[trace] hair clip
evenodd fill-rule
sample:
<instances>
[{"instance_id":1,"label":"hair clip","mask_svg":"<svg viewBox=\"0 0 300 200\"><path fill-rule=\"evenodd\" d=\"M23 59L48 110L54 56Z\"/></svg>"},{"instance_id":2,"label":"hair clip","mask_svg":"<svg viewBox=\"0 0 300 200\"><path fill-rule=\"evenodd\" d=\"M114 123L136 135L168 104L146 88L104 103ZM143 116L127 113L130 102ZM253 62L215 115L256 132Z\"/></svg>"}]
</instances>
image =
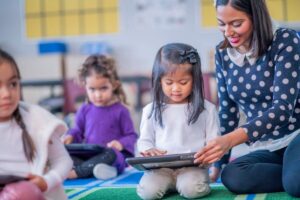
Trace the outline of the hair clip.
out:
<instances>
[{"instance_id":1,"label":"hair clip","mask_svg":"<svg viewBox=\"0 0 300 200\"><path fill-rule=\"evenodd\" d=\"M185 56L186 52L185 50L180 50L179 53L180 56Z\"/></svg>"},{"instance_id":2,"label":"hair clip","mask_svg":"<svg viewBox=\"0 0 300 200\"><path fill-rule=\"evenodd\" d=\"M194 53L192 54L187 55L187 57L190 63L193 64L197 63L196 55Z\"/></svg>"},{"instance_id":3,"label":"hair clip","mask_svg":"<svg viewBox=\"0 0 300 200\"><path fill-rule=\"evenodd\" d=\"M180 56L180 61L183 62L187 61L191 64L193 64L197 63L197 56L196 58L197 50L193 48L192 49L184 51L179 52L179 53L181 57Z\"/></svg>"}]
</instances>

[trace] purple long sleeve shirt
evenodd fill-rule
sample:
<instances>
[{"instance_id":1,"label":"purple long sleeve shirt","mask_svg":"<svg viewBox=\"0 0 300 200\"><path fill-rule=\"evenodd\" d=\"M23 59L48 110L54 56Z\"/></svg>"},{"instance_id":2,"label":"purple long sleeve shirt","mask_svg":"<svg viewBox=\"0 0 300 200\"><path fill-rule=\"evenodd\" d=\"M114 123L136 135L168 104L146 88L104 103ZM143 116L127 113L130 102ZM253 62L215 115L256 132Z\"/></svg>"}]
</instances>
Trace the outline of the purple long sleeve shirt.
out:
<instances>
[{"instance_id":1,"label":"purple long sleeve shirt","mask_svg":"<svg viewBox=\"0 0 300 200\"><path fill-rule=\"evenodd\" d=\"M68 134L73 136L74 140L73 142L77 143L98 144L102 146L106 146L110 141L114 140L118 140L123 146L124 150L120 152L116 150L117 158L113 166L116 166L119 172L122 172L126 166L125 158L129 155L134 156L134 149L137 138L137 135L134 129L134 126L129 112L127 108L120 103L116 103L109 106L101 107L97 107L90 103L84 103L76 113L75 127L68 131Z\"/></svg>"}]
</instances>

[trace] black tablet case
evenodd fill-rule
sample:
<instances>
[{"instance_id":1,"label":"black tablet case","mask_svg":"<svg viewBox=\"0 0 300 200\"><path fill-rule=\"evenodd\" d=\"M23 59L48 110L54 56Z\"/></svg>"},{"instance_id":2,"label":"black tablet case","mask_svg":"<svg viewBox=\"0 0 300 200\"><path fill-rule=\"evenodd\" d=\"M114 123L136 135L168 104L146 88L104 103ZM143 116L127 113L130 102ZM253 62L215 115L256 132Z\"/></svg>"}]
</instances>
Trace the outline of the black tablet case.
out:
<instances>
[{"instance_id":1,"label":"black tablet case","mask_svg":"<svg viewBox=\"0 0 300 200\"><path fill-rule=\"evenodd\" d=\"M27 180L27 178L19 176L11 175L0 175L0 187L4 187L7 184L19 181L26 180Z\"/></svg>"},{"instance_id":2,"label":"black tablet case","mask_svg":"<svg viewBox=\"0 0 300 200\"><path fill-rule=\"evenodd\" d=\"M192 153L174 154L160 156L142 157L127 158L126 160L128 164L139 170L149 170L163 168L177 168L186 167L197 166L199 165L194 163L194 156L195 152Z\"/></svg>"},{"instance_id":3,"label":"black tablet case","mask_svg":"<svg viewBox=\"0 0 300 200\"><path fill-rule=\"evenodd\" d=\"M91 144L75 143L71 143L73 144L69 144L65 145L66 148L70 155L75 156L91 156L96 155L102 152L106 148L96 144Z\"/></svg>"}]
</instances>

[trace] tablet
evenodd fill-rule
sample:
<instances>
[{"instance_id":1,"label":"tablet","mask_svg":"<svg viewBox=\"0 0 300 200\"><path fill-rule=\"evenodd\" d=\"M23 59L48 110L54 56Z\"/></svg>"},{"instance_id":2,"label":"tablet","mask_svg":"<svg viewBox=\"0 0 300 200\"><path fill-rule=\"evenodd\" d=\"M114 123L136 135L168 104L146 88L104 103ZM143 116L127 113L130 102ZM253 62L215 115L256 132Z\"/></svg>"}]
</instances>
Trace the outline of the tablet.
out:
<instances>
[{"instance_id":1,"label":"tablet","mask_svg":"<svg viewBox=\"0 0 300 200\"><path fill-rule=\"evenodd\" d=\"M194 156L195 152L192 153L174 154L158 156L145 157L141 157L127 158L126 160L128 164L139 170L149 170L163 168L177 168L186 167L197 166L200 164L195 164L194 161Z\"/></svg>"},{"instance_id":2,"label":"tablet","mask_svg":"<svg viewBox=\"0 0 300 200\"><path fill-rule=\"evenodd\" d=\"M0 187L4 187L7 184L19 181L26 180L27 180L27 178L19 176L13 175L0 175Z\"/></svg>"},{"instance_id":3,"label":"tablet","mask_svg":"<svg viewBox=\"0 0 300 200\"><path fill-rule=\"evenodd\" d=\"M96 155L102 152L106 148L96 144L91 144L75 143L71 143L73 144L69 144L65 145L66 148L70 155L79 156L91 156Z\"/></svg>"}]
</instances>

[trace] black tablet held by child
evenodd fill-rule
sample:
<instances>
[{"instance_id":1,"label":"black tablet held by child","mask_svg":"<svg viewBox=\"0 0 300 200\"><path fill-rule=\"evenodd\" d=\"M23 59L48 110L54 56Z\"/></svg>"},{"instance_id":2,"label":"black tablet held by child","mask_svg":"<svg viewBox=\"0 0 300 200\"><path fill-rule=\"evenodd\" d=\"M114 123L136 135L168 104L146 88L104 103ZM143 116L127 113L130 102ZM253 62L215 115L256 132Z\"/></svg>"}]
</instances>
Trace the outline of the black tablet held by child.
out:
<instances>
[{"instance_id":1,"label":"black tablet held by child","mask_svg":"<svg viewBox=\"0 0 300 200\"><path fill-rule=\"evenodd\" d=\"M4 187L7 184L20 181L24 180L28 180L26 179L28 178L19 176L13 175L0 175L0 188Z\"/></svg>"},{"instance_id":2,"label":"black tablet held by child","mask_svg":"<svg viewBox=\"0 0 300 200\"><path fill-rule=\"evenodd\" d=\"M141 157L127 158L126 160L128 164L139 170L149 170L161 168L175 168L188 167L195 166L199 165L194 163L194 156L195 152L192 153L174 154L158 156L145 157Z\"/></svg>"},{"instance_id":3,"label":"black tablet held by child","mask_svg":"<svg viewBox=\"0 0 300 200\"><path fill-rule=\"evenodd\" d=\"M69 144L65 145L66 148L70 155L79 156L91 156L96 155L102 152L106 148L96 144L91 144L75 143L71 143L73 144Z\"/></svg>"}]
</instances>

